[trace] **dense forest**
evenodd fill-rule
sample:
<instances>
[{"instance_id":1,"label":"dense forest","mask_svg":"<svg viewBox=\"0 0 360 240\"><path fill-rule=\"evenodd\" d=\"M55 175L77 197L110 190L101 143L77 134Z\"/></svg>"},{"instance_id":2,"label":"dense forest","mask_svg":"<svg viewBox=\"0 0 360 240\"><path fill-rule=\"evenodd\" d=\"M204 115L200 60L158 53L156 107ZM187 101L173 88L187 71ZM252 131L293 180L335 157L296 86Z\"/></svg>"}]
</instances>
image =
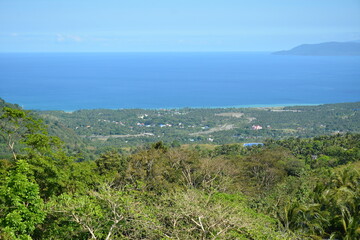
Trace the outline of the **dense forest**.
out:
<instances>
[{"instance_id":1,"label":"dense forest","mask_svg":"<svg viewBox=\"0 0 360 240\"><path fill-rule=\"evenodd\" d=\"M360 164L359 103L301 107L287 107L279 109L192 109L170 110L83 110L71 113L57 112L32 112L2 101L0 116L1 137L0 180L0 239L210 239L360 239ZM122 138L91 141L91 136L141 134L146 125L160 127L150 132L157 136L163 128L173 131L163 133L169 138L149 138L149 143L140 141L132 146ZM252 125L270 126L261 139L263 144L246 147L241 143L257 138L250 138L228 144L217 143L214 135L220 133L246 137L260 135L260 130L252 130ZM238 127L209 133L205 138L214 138L212 145L186 144L190 136L195 139L216 126L233 124ZM126 129L130 123L133 133ZM287 131L290 135L277 133Z\"/></svg>"}]
</instances>

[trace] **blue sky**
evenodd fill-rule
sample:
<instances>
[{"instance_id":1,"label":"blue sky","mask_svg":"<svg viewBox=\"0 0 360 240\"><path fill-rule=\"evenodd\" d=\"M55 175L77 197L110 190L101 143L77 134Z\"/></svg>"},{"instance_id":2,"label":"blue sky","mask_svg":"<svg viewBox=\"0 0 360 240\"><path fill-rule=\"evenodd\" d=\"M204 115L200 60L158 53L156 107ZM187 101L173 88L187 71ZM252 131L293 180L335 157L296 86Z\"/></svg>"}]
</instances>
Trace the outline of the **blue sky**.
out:
<instances>
[{"instance_id":1,"label":"blue sky","mask_svg":"<svg viewBox=\"0 0 360 240\"><path fill-rule=\"evenodd\" d=\"M0 0L0 52L88 52L177 51L269 51L287 49L303 43L316 43L330 41L349 41L360 40L360 0L195 0Z\"/></svg>"}]
</instances>

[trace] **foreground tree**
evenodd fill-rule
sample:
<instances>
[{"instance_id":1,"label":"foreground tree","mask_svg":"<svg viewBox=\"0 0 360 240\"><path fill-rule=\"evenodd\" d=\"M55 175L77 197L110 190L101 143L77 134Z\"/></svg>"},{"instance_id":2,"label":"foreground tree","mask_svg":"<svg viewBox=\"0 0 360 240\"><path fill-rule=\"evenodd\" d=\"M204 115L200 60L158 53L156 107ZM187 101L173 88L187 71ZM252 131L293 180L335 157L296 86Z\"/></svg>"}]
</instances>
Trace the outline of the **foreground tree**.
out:
<instances>
[{"instance_id":1,"label":"foreground tree","mask_svg":"<svg viewBox=\"0 0 360 240\"><path fill-rule=\"evenodd\" d=\"M142 203L142 197L139 192L128 189L117 189L108 184L103 184L95 191L90 191L85 195L77 195L63 194L52 199L47 205L49 214L55 218L59 219L63 219L63 223L69 225L60 231L67 231L70 225L79 230L77 232L73 231L72 239L82 239L81 236L90 239L101 239L105 240L116 239L159 239L158 231L158 227L155 220L148 209ZM67 232L61 232L62 236L66 236Z\"/></svg>"},{"instance_id":2,"label":"foreground tree","mask_svg":"<svg viewBox=\"0 0 360 240\"><path fill-rule=\"evenodd\" d=\"M319 184L315 189L315 201L322 205L322 209L326 209L329 213L329 222L331 223L326 226L326 231L335 238L347 240L360 238L360 175L358 171L348 168L338 172L332 173L329 180L323 184Z\"/></svg>"},{"instance_id":3,"label":"foreground tree","mask_svg":"<svg viewBox=\"0 0 360 240\"><path fill-rule=\"evenodd\" d=\"M0 239L32 239L31 234L34 230L37 224L41 223L45 217L45 213L43 209L43 201L40 197L39 192L39 188L37 184L33 182L29 168L29 166L24 160L19 160L16 165L15 169L10 171L9 174L4 183L0 188Z\"/></svg>"}]
</instances>

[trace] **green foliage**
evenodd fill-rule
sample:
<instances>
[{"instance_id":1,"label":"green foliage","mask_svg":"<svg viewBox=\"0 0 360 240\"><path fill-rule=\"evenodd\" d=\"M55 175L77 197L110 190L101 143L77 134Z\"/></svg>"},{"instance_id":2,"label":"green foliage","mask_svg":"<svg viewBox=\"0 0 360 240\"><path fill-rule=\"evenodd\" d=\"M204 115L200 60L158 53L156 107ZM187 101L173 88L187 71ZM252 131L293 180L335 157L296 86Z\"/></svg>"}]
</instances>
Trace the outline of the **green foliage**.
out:
<instances>
[{"instance_id":1,"label":"green foliage","mask_svg":"<svg viewBox=\"0 0 360 240\"><path fill-rule=\"evenodd\" d=\"M115 182L117 185L121 184L125 182L126 171L128 167L128 158L122 155L115 151L111 151L103 154L97 159L94 161L96 165L96 170L99 175L104 179Z\"/></svg>"},{"instance_id":2,"label":"green foliage","mask_svg":"<svg viewBox=\"0 0 360 240\"><path fill-rule=\"evenodd\" d=\"M359 110L360 102L355 103L335 104L312 106L303 106L268 108L228 108L206 109L189 109L191 108L158 110L132 109L110 110L105 109L87 110L81 110L70 113L59 111L44 111L38 112L56 130L56 134L62 137L74 147L75 144L89 144L96 147L115 145L125 147L131 147L161 141L166 143L193 144L205 143L210 144L225 144L251 142L264 142L267 138L276 139L282 139L292 137L299 137L306 138L321 135L330 135L335 133L360 132L359 122L360 118ZM252 129L252 125L261 125L264 129L256 131ZM80 151L87 152L86 148Z\"/></svg>"},{"instance_id":3,"label":"green foliage","mask_svg":"<svg viewBox=\"0 0 360 240\"><path fill-rule=\"evenodd\" d=\"M324 227L325 232L334 237L347 240L360 238L360 175L358 171L349 168L331 173L330 177L327 181L321 182L314 188L314 197L315 203L319 204L323 214L328 214L328 221L331 223Z\"/></svg>"},{"instance_id":4,"label":"green foliage","mask_svg":"<svg viewBox=\"0 0 360 240\"><path fill-rule=\"evenodd\" d=\"M296 109L286 108L275 111L271 109L243 109L240 115L235 108L231 110L237 117L229 117L229 109L137 110L104 110L78 111L73 113L49 112L46 120L56 125L50 118L58 117L56 130L62 129L61 118L66 118L69 124L83 124L80 130L81 134L102 134L99 129L124 134L141 134L145 126L132 126L131 130L120 124L116 124L118 117L128 118L125 122L133 124L142 120L151 126L163 123L169 124L154 130L154 136L147 135L146 146L136 148L137 140L127 142L133 147L125 150L111 144L130 138L108 140L95 149L96 144L75 140L80 144L63 144L58 138L49 135L45 127L32 113L18 109L3 108L0 123L4 125L2 144L10 144L10 155L0 160L0 239L215 239L358 239L360 230L359 224L360 198L359 186L360 180L359 172L345 167L350 164L355 168L360 166L360 134L346 134L308 138L268 139L263 146L245 147L238 143L213 147L206 145L178 146L190 137L197 143L209 141L205 126L211 129L221 124L234 124L235 129L214 132L210 135L219 139L217 143L245 134L249 134L248 141L261 132L240 129L249 125L247 117L256 117L254 124L266 124L265 119L274 126L293 128L294 118L299 118L308 126L316 124L305 119L318 119L315 113L325 111L330 117L321 116L326 121L337 118L338 114L352 114L346 122L348 129L353 128L352 122L359 116L351 110L355 105L338 105L340 106L299 107L304 116ZM265 129L262 134L273 134L275 130ZM316 126L305 134L316 133ZM119 125L113 130L109 124ZM181 119L182 125L176 125ZM285 118L280 121L280 115Z\"/></svg>"},{"instance_id":5,"label":"green foliage","mask_svg":"<svg viewBox=\"0 0 360 240\"><path fill-rule=\"evenodd\" d=\"M264 211L277 218L284 229L304 238L309 237L317 239L329 238L340 239L358 239L360 236L360 223L359 219L360 201L360 194L359 190L360 176L358 171L348 168L335 171L317 171L313 173L302 175L300 179L296 179L292 178L278 186L275 190L272 195L263 200L263 207L268 208Z\"/></svg>"},{"instance_id":6,"label":"green foliage","mask_svg":"<svg viewBox=\"0 0 360 240\"><path fill-rule=\"evenodd\" d=\"M67 219L68 227L63 227L63 231L69 230L69 224L76 223L78 227L78 233L72 236L72 239L77 239L85 233L89 238L94 239L141 239L145 237L149 239L159 239L158 232L153 230L157 228L157 222L143 204L139 200L143 196L138 192L134 191L129 188L121 189L117 189L103 183L96 191L91 191L84 195L75 195L63 194L51 200L48 204L50 214L57 218ZM60 235L65 235L65 232L61 232Z\"/></svg>"},{"instance_id":7,"label":"green foliage","mask_svg":"<svg viewBox=\"0 0 360 240\"><path fill-rule=\"evenodd\" d=\"M290 175L295 175L300 172L304 165L301 164L301 161L297 160L290 152L284 149L279 148L271 150L267 149L257 153L247 156L244 160L244 172L245 178L249 179L252 183L255 188L262 191L270 189L277 183L281 181L285 176Z\"/></svg>"},{"instance_id":8,"label":"green foliage","mask_svg":"<svg viewBox=\"0 0 360 240\"><path fill-rule=\"evenodd\" d=\"M0 229L2 237L7 237L10 239L31 239L30 235L35 229L36 225L41 223L44 219L45 215L43 208L43 200L40 198L38 185L32 181L31 172L29 169L29 165L23 160L19 160L16 165L15 169L9 171L9 175L5 180L4 184L0 188Z\"/></svg>"},{"instance_id":9,"label":"green foliage","mask_svg":"<svg viewBox=\"0 0 360 240\"><path fill-rule=\"evenodd\" d=\"M25 138L32 138L34 134L38 132L43 130L41 127L41 120L36 120L30 115L29 111L23 111L23 110L5 107L1 109L0 122L0 126L1 128L0 135L4 140L6 142L7 146L12 153L14 159L17 160L17 145L21 143L20 139L24 142Z\"/></svg>"},{"instance_id":10,"label":"green foliage","mask_svg":"<svg viewBox=\"0 0 360 240\"><path fill-rule=\"evenodd\" d=\"M192 189L167 195L161 198L161 202L157 204L159 218L161 223L166 225L166 235L171 239L286 239L286 236L275 232L275 221L263 215L257 213L248 207L246 205L245 197L239 194L235 195L222 193L215 193L208 195L200 191Z\"/></svg>"}]
</instances>

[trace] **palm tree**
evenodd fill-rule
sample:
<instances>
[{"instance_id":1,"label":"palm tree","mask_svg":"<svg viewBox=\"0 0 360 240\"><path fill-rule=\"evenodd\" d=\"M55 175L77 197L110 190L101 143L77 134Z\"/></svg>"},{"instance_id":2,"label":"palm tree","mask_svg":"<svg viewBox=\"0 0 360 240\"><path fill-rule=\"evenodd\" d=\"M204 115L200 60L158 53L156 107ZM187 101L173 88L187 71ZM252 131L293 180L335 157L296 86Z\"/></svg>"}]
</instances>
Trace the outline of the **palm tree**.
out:
<instances>
[{"instance_id":1,"label":"palm tree","mask_svg":"<svg viewBox=\"0 0 360 240\"><path fill-rule=\"evenodd\" d=\"M330 224L326 231L337 238L346 240L355 239L359 239L360 235L360 186L359 188L360 180L360 176L359 172L353 169L348 168L341 171L333 173L327 184L323 187L320 198L318 198L319 203L322 204L324 209L328 209L330 212Z\"/></svg>"}]
</instances>

